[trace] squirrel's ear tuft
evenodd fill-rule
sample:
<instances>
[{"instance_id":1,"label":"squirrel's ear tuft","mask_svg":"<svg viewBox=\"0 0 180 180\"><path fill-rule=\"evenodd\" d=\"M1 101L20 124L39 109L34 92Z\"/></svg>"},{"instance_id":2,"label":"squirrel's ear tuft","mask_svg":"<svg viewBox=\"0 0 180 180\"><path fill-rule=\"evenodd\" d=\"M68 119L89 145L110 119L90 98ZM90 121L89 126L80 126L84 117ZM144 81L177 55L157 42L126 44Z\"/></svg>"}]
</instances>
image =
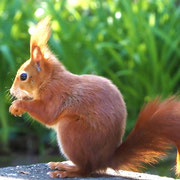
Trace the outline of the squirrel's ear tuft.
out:
<instances>
[{"instance_id":1,"label":"squirrel's ear tuft","mask_svg":"<svg viewBox=\"0 0 180 180\"><path fill-rule=\"evenodd\" d=\"M34 47L39 47L42 53L44 54L44 50L45 51L47 47L47 43L50 37L51 32L50 23L50 17L45 17L47 18L42 19L35 27L31 35L30 44L30 49L31 57L34 50Z\"/></svg>"}]
</instances>

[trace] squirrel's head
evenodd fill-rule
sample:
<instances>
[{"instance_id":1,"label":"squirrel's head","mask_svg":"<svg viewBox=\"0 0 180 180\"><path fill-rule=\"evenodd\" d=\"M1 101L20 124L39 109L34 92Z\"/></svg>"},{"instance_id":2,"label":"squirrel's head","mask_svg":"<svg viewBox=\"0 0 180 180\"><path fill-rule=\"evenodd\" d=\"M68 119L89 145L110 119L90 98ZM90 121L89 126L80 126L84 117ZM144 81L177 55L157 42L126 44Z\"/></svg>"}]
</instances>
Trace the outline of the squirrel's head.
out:
<instances>
[{"instance_id":1,"label":"squirrel's head","mask_svg":"<svg viewBox=\"0 0 180 180\"><path fill-rule=\"evenodd\" d=\"M47 16L46 18L39 22L36 26L32 35L31 34L30 47L30 52L31 56L29 60L28 60L21 66L17 72L15 79L12 86L10 90L11 95L15 96L18 99L25 99L27 100L36 98L39 96L37 91L48 79L50 68L48 62L48 60L50 53L47 47L47 41L49 40L50 34L50 28L49 24L50 20Z\"/></svg>"}]
</instances>

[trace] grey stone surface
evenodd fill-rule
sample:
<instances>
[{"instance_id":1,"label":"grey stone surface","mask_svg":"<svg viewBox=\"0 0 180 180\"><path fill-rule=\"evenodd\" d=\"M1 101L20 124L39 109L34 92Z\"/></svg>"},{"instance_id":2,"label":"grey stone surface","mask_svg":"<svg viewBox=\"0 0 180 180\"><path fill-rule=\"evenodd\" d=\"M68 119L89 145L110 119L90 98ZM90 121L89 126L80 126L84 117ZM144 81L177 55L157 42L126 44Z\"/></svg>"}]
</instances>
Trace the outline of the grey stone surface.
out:
<instances>
[{"instance_id":1,"label":"grey stone surface","mask_svg":"<svg viewBox=\"0 0 180 180\"><path fill-rule=\"evenodd\" d=\"M12 167L0 168L0 180L18 180L16 179L23 180L53 180L47 174L47 172L51 171L46 164L33 164L35 165L20 166ZM90 180L94 178L92 177L90 178L73 178L76 179L81 180L85 179L89 179ZM106 179L110 179L107 177L99 177L99 179L105 180ZM117 179L123 180L124 178L113 177L114 180ZM58 178L54 178L54 180L56 179L60 179Z\"/></svg>"},{"instance_id":2,"label":"grey stone surface","mask_svg":"<svg viewBox=\"0 0 180 180\"><path fill-rule=\"evenodd\" d=\"M53 180L47 174L47 172L51 171L46 164L36 164L32 165L20 166L12 167L0 168L0 180ZM86 179L87 180L92 180L96 179L103 180L119 180L132 179L157 180L172 180L173 178L160 177L160 176L145 174L141 173L137 173L125 171L114 172L113 170L109 169L108 170L106 175L94 175L93 177L83 178L74 178L72 179L82 180ZM54 180L57 179L59 178L54 178Z\"/></svg>"}]
</instances>

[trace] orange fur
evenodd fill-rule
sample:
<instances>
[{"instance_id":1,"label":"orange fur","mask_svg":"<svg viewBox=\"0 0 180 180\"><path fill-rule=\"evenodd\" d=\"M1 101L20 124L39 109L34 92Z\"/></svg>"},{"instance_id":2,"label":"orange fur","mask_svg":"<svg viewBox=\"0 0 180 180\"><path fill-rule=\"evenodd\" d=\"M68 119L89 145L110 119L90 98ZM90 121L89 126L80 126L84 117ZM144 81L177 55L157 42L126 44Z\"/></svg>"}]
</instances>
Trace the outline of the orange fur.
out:
<instances>
[{"instance_id":1,"label":"orange fur","mask_svg":"<svg viewBox=\"0 0 180 180\"><path fill-rule=\"evenodd\" d=\"M12 95L17 97L10 107L10 112L15 115L20 115L27 112L38 121L47 126L54 128L57 133L58 144L63 154L75 164L69 165L58 163L50 163L50 167L53 169L57 168L58 170L50 174L53 177L72 177L85 176L89 175L93 172L104 170L108 167L115 169L137 170L142 167L144 163L150 164L155 163L160 156L167 154L164 150L169 148L171 144L179 145L180 135L179 136L180 124L180 103L175 96L162 102L158 98L147 104L140 113L136 126L125 142L121 143L124 132L126 120L126 107L122 95L115 85L105 78L93 75L76 75L69 72L65 68L48 49L47 44L50 34L49 20L47 17L37 25L34 33L31 37L30 50L31 48L31 58L22 65L18 71L14 82L10 91ZM19 78L23 72L27 73L27 79L23 81ZM177 164L177 172L179 172L179 155L178 153ZM61 171L58 169L64 169Z\"/></svg>"},{"instance_id":2,"label":"orange fur","mask_svg":"<svg viewBox=\"0 0 180 180\"><path fill-rule=\"evenodd\" d=\"M41 20L39 24L35 26L34 30L31 35L30 44L30 51L32 55L33 47L36 46L40 47L42 52L45 53L47 50L47 43L49 39L51 33L50 24L50 19L51 18L47 17L42 20Z\"/></svg>"},{"instance_id":3,"label":"orange fur","mask_svg":"<svg viewBox=\"0 0 180 180\"><path fill-rule=\"evenodd\" d=\"M131 133L127 138L116 151L116 152L112 160L112 165L111 163L112 168L119 169L119 168L127 170L132 170L136 171L140 168L144 167L144 164L151 164L156 163L159 158L166 154L166 150L170 148L170 144L174 145L179 144L180 138L180 134L178 133L180 126L180 113L179 109L180 105L179 99L178 101L176 97L172 97L161 103L158 98L151 102L146 105L141 111L136 125ZM177 173L179 170L179 159L178 157L177 166ZM127 157L128 154L128 159Z\"/></svg>"}]
</instances>

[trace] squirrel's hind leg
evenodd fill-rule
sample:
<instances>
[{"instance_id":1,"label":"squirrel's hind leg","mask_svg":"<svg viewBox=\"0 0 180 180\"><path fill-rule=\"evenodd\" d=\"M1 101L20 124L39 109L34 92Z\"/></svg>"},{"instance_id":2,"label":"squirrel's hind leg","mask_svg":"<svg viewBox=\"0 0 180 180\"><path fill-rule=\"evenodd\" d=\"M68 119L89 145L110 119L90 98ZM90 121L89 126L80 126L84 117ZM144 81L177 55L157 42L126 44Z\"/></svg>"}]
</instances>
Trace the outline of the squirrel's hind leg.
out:
<instances>
[{"instance_id":1,"label":"squirrel's hind leg","mask_svg":"<svg viewBox=\"0 0 180 180\"><path fill-rule=\"evenodd\" d=\"M80 170L73 171L67 170L69 171L64 171L56 170L58 171L48 172L48 175L50 175L50 177L55 178L67 178L82 177L86 177L90 174L87 173L84 173L84 172Z\"/></svg>"},{"instance_id":2,"label":"squirrel's hind leg","mask_svg":"<svg viewBox=\"0 0 180 180\"><path fill-rule=\"evenodd\" d=\"M74 165L69 165L72 164L71 162L67 161L63 162L52 162L48 163L48 165L50 168L51 169L56 169L56 171L48 172L48 176L49 175L53 178L66 178L70 177L68 178L77 177L87 177L90 173L81 169L78 167Z\"/></svg>"},{"instance_id":3,"label":"squirrel's hind leg","mask_svg":"<svg viewBox=\"0 0 180 180\"><path fill-rule=\"evenodd\" d=\"M48 163L48 167L53 170L60 170L64 171L73 169L75 166L71 161L65 161L61 162L50 162Z\"/></svg>"}]
</instances>

